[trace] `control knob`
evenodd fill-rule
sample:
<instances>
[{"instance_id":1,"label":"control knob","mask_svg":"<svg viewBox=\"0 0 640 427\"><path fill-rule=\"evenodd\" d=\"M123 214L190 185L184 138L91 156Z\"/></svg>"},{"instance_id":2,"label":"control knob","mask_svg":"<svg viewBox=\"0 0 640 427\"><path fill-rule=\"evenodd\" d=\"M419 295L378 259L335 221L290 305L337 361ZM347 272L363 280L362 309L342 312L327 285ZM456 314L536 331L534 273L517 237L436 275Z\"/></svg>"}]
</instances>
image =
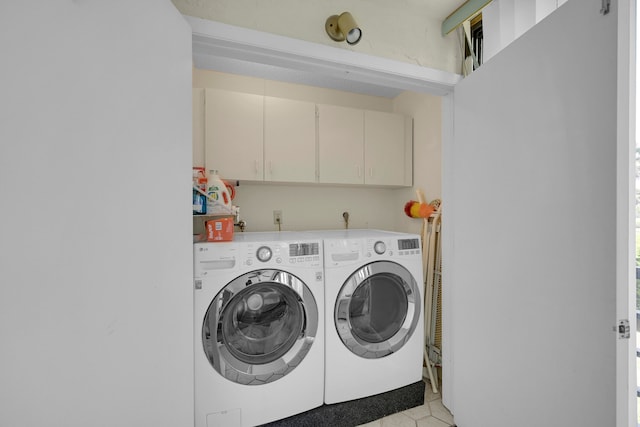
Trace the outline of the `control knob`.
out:
<instances>
[{"instance_id":1,"label":"control knob","mask_svg":"<svg viewBox=\"0 0 640 427\"><path fill-rule=\"evenodd\" d=\"M266 246L262 246L257 250L256 255L257 259L262 262L266 262L270 260L272 256L272 252L270 248Z\"/></svg>"}]
</instances>

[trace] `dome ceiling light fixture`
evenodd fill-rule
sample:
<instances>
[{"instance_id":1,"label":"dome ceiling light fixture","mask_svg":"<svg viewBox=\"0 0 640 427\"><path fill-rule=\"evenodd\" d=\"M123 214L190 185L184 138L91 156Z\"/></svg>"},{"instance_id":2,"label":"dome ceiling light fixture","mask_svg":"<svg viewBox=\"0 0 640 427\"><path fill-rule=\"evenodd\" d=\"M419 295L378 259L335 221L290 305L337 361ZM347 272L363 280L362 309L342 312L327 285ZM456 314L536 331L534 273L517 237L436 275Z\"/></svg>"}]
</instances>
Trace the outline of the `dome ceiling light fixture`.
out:
<instances>
[{"instance_id":1,"label":"dome ceiling light fixture","mask_svg":"<svg viewBox=\"0 0 640 427\"><path fill-rule=\"evenodd\" d=\"M326 19L325 29L330 38L338 42L346 40L347 44L353 45L357 44L360 40L362 36L362 32L353 17L349 12L344 12L339 15L333 15Z\"/></svg>"}]
</instances>

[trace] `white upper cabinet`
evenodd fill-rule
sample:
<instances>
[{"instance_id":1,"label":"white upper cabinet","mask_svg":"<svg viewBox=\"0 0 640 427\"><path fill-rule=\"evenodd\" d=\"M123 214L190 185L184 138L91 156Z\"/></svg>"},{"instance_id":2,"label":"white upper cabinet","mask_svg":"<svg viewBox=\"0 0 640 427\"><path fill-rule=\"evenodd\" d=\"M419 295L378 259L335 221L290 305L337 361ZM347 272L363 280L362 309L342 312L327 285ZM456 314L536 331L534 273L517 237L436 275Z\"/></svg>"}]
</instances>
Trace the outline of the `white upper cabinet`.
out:
<instances>
[{"instance_id":1,"label":"white upper cabinet","mask_svg":"<svg viewBox=\"0 0 640 427\"><path fill-rule=\"evenodd\" d=\"M204 163L207 170L217 170L224 179L252 181L390 186L412 186L412 120L404 115L330 105L320 105L310 102L215 89L206 89L204 115ZM198 132L194 121L194 138ZM199 149L194 142L194 150Z\"/></svg>"},{"instance_id":2,"label":"white upper cabinet","mask_svg":"<svg viewBox=\"0 0 640 427\"><path fill-rule=\"evenodd\" d=\"M205 91L201 88L192 88L192 118L193 130L192 134L193 154L193 166L202 167L205 165L204 153L205 141L205 128L204 103Z\"/></svg>"},{"instance_id":3,"label":"white upper cabinet","mask_svg":"<svg viewBox=\"0 0 640 427\"><path fill-rule=\"evenodd\" d=\"M264 103L263 96L251 94L213 89L206 89L205 108L205 163L207 170L217 169L221 177L227 179L250 180L264 180L263 160L264 156L263 141L263 131Z\"/></svg>"},{"instance_id":4,"label":"white upper cabinet","mask_svg":"<svg viewBox=\"0 0 640 427\"><path fill-rule=\"evenodd\" d=\"M324 105L319 105L319 182L324 183L349 184L360 184L380 186L412 186L412 119L398 114Z\"/></svg>"},{"instance_id":5,"label":"white upper cabinet","mask_svg":"<svg viewBox=\"0 0 640 427\"><path fill-rule=\"evenodd\" d=\"M412 149L412 131L411 120L402 115L375 111L364 111L364 149L365 183L373 185L387 185L398 186L411 185L411 158L409 154Z\"/></svg>"},{"instance_id":6,"label":"white upper cabinet","mask_svg":"<svg viewBox=\"0 0 640 427\"><path fill-rule=\"evenodd\" d=\"M318 148L319 182L324 183L347 184L364 184L364 110L328 105L318 105L318 129L319 141Z\"/></svg>"},{"instance_id":7,"label":"white upper cabinet","mask_svg":"<svg viewBox=\"0 0 640 427\"><path fill-rule=\"evenodd\" d=\"M316 108L314 103L273 97L264 97L265 118L264 123L264 181L279 182L296 182L305 183L316 182Z\"/></svg>"}]
</instances>

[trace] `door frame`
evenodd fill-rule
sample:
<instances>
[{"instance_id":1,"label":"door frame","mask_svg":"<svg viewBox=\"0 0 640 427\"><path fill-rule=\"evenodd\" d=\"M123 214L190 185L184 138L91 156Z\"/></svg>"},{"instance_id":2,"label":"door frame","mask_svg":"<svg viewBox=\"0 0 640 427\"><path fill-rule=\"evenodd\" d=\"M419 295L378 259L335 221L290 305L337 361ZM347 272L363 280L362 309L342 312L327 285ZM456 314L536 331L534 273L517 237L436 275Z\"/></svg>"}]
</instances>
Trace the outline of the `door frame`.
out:
<instances>
[{"instance_id":1,"label":"door frame","mask_svg":"<svg viewBox=\"0 0 640 427\"><path fill-rule=\"evenodd\" d=\"M443 199L454 190L452 183L453 169L452 164L454 86L462 78L458 75L359 53L233 26L211 21L185 16L185 20L192 26L194 62L200 68L212 68L216 58L227 58L265 64L278 65L291 69L309 72L320 72L332 77L343 76L347 70L350 79L374 85L442 96L442 189ZM629 318L632 332L636 326L634 274L635 254L635 210L634 201L635 117L635 75L636 41L631 36L636 34L636 2L632 0L619 0L617 9L618 29L618 102L616 226L616 241L617 259L615 285L617 319L611 319L613 329L618 319ZM632 333L630 340L618 340L616 351L616 427L636 426L635 376L631 382L631 373L635 371L635 337ZM454 368L450 363L452 350L446 338L452 332L450 319L453 308L445 287L443 291L443 402L455 414L454 394L448 381ZM445 222L442 244L444 265L455 262L455 252L452 244L454 229L448 229ZM443 273L449 286L455 286L455 278L445 266ZM309 56L309 52L314 52L314 57Z\"/></svg>"}]
</instances>

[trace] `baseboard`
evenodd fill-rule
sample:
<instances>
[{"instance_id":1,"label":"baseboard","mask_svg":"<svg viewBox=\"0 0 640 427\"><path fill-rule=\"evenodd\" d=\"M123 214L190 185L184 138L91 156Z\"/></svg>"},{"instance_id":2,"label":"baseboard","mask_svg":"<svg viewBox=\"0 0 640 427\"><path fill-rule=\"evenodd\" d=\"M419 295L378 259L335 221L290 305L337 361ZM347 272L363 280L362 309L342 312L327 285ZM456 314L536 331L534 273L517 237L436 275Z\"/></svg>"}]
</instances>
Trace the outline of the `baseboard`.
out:
<instances>
[{"instance_id":1,"label":"baseboard","mask_svg":"<svg viewBox=\"0 0 640 427\"><path fill-rule=\"evenodd\" d=\"M413 384L391 391L360 399L329 405L325 405L285 419L262 425L266 427L289 427L314 426L351 427L369 422L424 404L425 384L422 380Z\"/></svg>"}]
</instances>

